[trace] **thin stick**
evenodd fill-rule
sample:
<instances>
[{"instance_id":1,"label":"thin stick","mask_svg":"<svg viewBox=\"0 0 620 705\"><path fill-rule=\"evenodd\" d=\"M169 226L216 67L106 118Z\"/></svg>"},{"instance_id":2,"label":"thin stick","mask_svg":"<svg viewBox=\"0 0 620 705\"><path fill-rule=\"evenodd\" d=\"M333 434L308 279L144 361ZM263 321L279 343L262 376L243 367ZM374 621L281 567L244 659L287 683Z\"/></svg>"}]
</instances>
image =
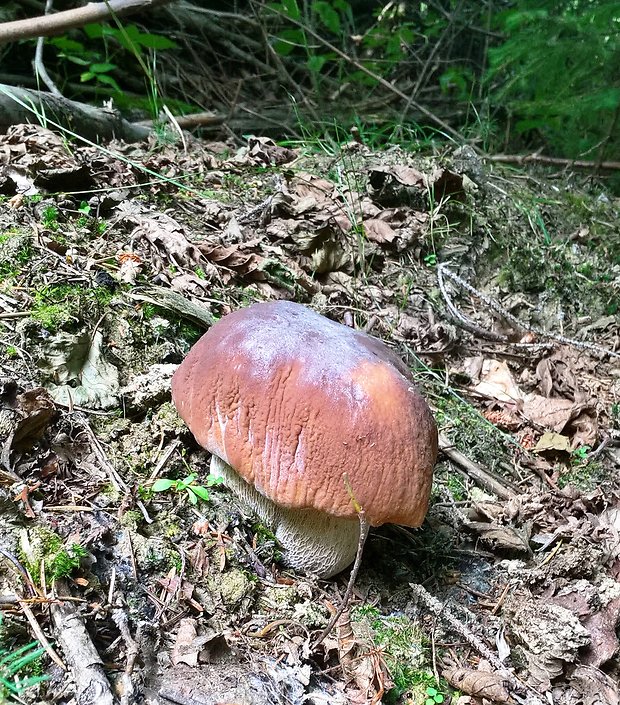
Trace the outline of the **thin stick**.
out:
<instances>
[{"instance_id":1,"label":"thin stick","mask_svg":"<svg viewBox=\"0 0 620 705\"><path fill-rule=\"evenodd\" d=\"M355 561L349 579L346 591L340 605L317 640L312 647L313 650L319 646L330 633L348 605L352 594L355 582L361 563L363 553L363 549L369 532L369 526L366 520L365 511L360 508L358 515L360 526L360 536Z\"/></svg>"},{"instance_id":2,"label":"thin stick","mask_svg":"<svg viewBox=\"0 0 620 705\"><path fill-rule=\"evenodd\" d=\"M32 629L34 635L46 652L58 667L63 671L67 671L67 667L62 660L54 650L41 629L32 611L27 603L23 600L17 600Z\"/></svg>"},{"instance_id":3,"label":"thin stick","mask_svg":"<svg viewBox=\"0 0 620 705\"><path fill-rule=\"evenodd\" d=\"M500 342L510 342L507 337L482 328L462 314L453 304L447 292L443 278L445 276L451 279L460 287L469 293L477 297L491 309L522 331L533 333L541 338L577 348L583 350L588 350L605 355L620 358L620 353L589 342L584 342L531 326L525 324L499 304L499 302L480 291L452 272L442 262L437 269L437 276L440 289L450 313L465 329L488 339ZM532 348L531 344L514 344L518 347Z\"/></svg>"},{"instance_id":4,"label":"thin stick","mask_svg":"<svg viewBox=\"0 0 620 705\"><path fill-rule=\"evenodd\" d=\"M456 449L447 437L442 433L439 434L439 445L441 452L461 468L470 477L478 484L497 495L500 499L509 500L517 496L517 492L499 481L488 472L481 466Z\"/></svg>"}]
</instances>

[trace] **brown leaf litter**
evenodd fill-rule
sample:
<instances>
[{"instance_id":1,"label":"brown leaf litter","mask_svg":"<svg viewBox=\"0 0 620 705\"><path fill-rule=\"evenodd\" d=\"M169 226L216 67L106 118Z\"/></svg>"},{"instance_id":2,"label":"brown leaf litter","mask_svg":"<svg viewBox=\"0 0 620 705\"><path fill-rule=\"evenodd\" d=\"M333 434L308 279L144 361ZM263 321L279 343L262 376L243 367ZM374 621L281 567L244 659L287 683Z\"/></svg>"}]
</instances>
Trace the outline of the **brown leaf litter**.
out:
<instances>
[{"instance_id":1,"label":"brown leaf litter","mask_svg":"<svg viewBox=\"0 0 620 705\"><path fill-rule=\"evenodd\" d=\"M10 627L24 628L23 598L67 605L102 664L96 673L129 704L144 696L157 703L377 703L388 694L402 704L424 703L429 683L448 696L451 687L460 691L459 703L618 704L620 591L620 505L617 478L618 413L617 360L596 349L537 339L538 315L553 320L547 292L507 291L487 271L501 266L489 258L502 228L517 236L531 224L504 194L509 186L474 156L414 157L397 149L378 156L360 145L323 157L310 157L260 137L230 155L188 137L186 152L169 145L107 145L114 155L77 145L70 150L52 131L20 125L0 138L0 187L13 206L0 216L11 239L0 242L0 273L0 302L3 382L0 391L0 426L3 430L0 478L0 562L0 605ZM247 303L266 298L295 299L339 320L390 340L410 365L416 365L446 440L446 453L437 470L434 501L426 526L417 533L379 528L370 538L355 597L322 647L311 649L341 597L338 579L327 583L281 570L273 538L221 489L211 488L211 503L191 506L183 493L150 493L155 478L206 477L208 458L195 447L168 401L169 378L191 343L216 318ZM53 567L33 550L42 529L68 552L78 543L85 551L61 595L53 592ZM56 329L42 316L41 291L72 286L79 301L96 291L94 308L81 310ZM52 669L46 699L65 704L85 692L78 658L69 677ZM614 349L620 328L616 315L601 315L570 335L597 334L596 344ZM67 631L33 603L34 619L73 655ZM439 285L434 262L446 264L473 287L455 292ZM525 318L518 328L488 303L496 300ZM11 268L21 250L29 252L28 266ZM586 477L595 485L577 490L574 480ZM460 397L470 403L453 408L446 401ZM57 220L43 217L52 206Z\"/></svg>"}]
</instances>

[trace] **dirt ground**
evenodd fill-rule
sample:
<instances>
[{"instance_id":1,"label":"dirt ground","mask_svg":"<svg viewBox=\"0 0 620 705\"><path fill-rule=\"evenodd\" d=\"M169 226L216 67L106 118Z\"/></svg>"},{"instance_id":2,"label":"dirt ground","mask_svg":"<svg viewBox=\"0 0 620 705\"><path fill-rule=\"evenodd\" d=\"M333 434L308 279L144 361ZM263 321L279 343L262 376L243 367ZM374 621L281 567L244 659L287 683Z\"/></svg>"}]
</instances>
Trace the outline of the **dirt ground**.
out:
<instances>
[{"instance_id":1,"label":"dirt ground","mask_svg":"<svg viewBox=\"0 0 620 705\"><path fill-rule=\"evenodd\" d=\"M25 702L214 705L280 703L483 703L618 704L620 596L620 201L605 184L584 175L494 164L469 149L446 146L422 153L398 148L375 154L356 142L333 149L288 148L254 137L244 147L186 139L186 144L75 146L41 127L17 126L0 140L0 642L6 652L45 638L45 653L21 675L46 675L49 679L20 695ZM418 530L386 525L371 532L352 600L325 641L315 642L344 595L347 574L325 581L282 568L274 538L225 488L208 483L208 454L197 446L170 402L170 377L191 346L214 321L237 308L265 299L290 299L383 339L411 366L439 424L441 449L427 522Z\"/></svg>"}]
</instances>

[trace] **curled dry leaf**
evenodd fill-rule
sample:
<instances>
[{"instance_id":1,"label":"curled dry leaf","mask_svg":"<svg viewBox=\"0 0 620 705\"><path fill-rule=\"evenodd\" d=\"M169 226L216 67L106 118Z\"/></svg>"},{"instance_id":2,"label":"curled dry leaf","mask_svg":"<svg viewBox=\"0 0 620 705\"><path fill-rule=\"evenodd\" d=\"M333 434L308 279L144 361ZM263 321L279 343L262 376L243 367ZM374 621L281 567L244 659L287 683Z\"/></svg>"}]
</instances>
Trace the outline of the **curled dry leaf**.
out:
<instances>
[{"instance_id":1,"label":"curled dry leaf","mask_svg":"<svg viewBox=\"0 0 620 705\"><path fill-rule=\"evenodd\" d=\"M298 155L298 151L277 145L271 138L251 136L248 140L248 144L247 148L241 151L236 161L241 161L245 163L267 165L280 165L288 163L296 159Z\"/></svg>"},{"instance_id":2,"label":"curled dry leaf","mask_svg":"<svg viewBox=\"0 0 620 705\"><path fill-rule=\"evenodd\" d=\"M198 655L199 649L192 645L197 637L196 620L189 618L183 618L180 623L176 638L175 643L170 656L172 662L175 666L180 663L184 663L195 668L198 662Z\"/></svg>"},{"instance_id":3,"label":"curled dry leaf","mask_svg":"<svg viewBox=\"0 0 620 705\"><path fill-rule=\"evenodd\" d=\"M571 686L582 696L583 705L620 705L620 692L618 689L618 684L611 679L607 674L592 666L578 666L574 671L571 677L570 682Z\"/></svg>"},{"instance_id":4,"label":"curled dry leaf","mask_svg":"<svg viewBox=\"0 0 620 705\"><path fill-rule=\"evenodd\" d=\"M506 363L494 359L470 358L464 361L464 369L476 383L473 391L496 400L510 403L520 401L523 396L515 382L512 374Z\"/></svg>"},{"instance_id":5,"label":"curled dry leaf","mask_svg":"<svg viewBox=\"0 0 620 705\"><path fill-rule=\"evenodd\" d=\"M487 672L476 670L460 668L442 670L442 676L455 688L469 695L479 698L483 698L492 702L510 705L514 703L507 688L509 680L497 672Z\"/></svg>"},{"instance_id":6,"label":"curled dry leaf","mask_svg":"<svg viewBox=\"0 0 620 705\"><path fill-rule=\"evenodd\" d=\"M131 234L134 241L144 238L161 254L165 254L169 262L181 267L194 267L202 262L201 254L197 247L190 242L185 234L185 230L174 218L162 213L150 217L140 216L138 225Z\"/></svg>"},{"instance_id":7,"label":"curled dry leaf","mask_svg":"<svg viewBox=\"0 0 620 705\"><path fill-rule=\"evenodd\" d=\"M47 391L39 387L18 394L17 384L12 380L5 380L0 385L0 435L4 440L4 445L2 451L2 462L7 466L9 455L12 449L24 450L30 447L39 440L47 428L53 421L56 415L56 408L52 399Z\"/></svg>"}]
</instances>

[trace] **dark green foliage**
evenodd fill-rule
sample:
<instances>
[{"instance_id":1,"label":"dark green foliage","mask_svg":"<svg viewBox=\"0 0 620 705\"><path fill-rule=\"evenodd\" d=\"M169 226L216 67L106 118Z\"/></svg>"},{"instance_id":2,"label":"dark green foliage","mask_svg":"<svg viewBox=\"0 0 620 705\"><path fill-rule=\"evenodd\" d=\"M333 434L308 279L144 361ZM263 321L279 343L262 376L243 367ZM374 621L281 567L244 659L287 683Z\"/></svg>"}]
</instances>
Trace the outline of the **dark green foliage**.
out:
<instances>
[{"instance_id":1,"label":"dark green foliage","mask_svg":"<svg viewBox=\"0 0 620 705\"><path fill-rule=\"evenodd\" d=\"M541 137L556 154L569 157L611 159L620 152L620 6L616 0L576 0L558 3L551 0L520 0L515 6L495 16L495 24L507 36L505 41L489 51L490 66L488 76L492 104L503 106L515 121L515 128L518 133L531 135L533 146L539 146Z\"/></svg>"}]
</instances>

